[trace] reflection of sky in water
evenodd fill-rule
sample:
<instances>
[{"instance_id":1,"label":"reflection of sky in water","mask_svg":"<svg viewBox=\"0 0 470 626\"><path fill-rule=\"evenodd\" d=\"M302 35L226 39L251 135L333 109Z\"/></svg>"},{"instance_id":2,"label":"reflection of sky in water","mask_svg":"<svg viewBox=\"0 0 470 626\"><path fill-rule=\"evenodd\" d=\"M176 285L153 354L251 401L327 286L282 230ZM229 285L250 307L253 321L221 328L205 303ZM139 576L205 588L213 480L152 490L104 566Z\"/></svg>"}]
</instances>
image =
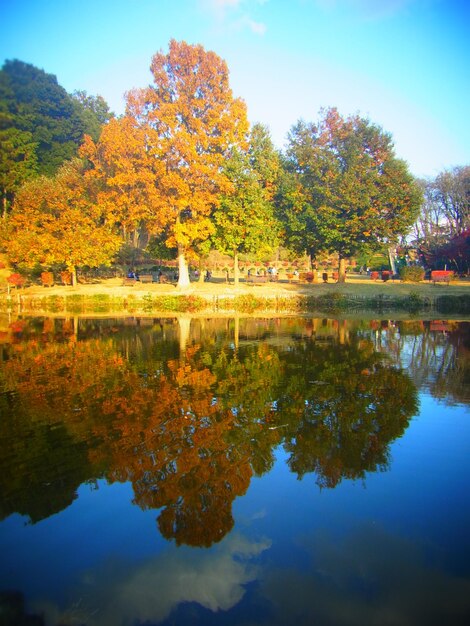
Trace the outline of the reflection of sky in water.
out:
<instances>
[{"instance_id":1,"label":"reflection of sky in water","mask_svg":"<svg viewBox=\"0 0 470 626\"><path fill-rule=\"evenodd\" d=\"M272 568L261 586L260 592L274 603L272 625L293 624L301 625L326 624L354 626L391 624L395 625L461 623L470 608L470 582L429 565L424 554L410 540L386 532L374 523L355 529L344 537L334 537L326 532L308 535L299 540L298 548L307 564L305 568Z\"/></svg>"},{"instance_id":2,"label":"reflection of sky in water","mask_svg":"<svg viewBox=\"0 0 470 626\"><path fill-rule=\"evenodd\" d=\"M404 437L392 444L390 471L368 475L364 484L344 481L334 489L320 491L312 474L300 481L287 469L285 452L277 450L277 461L270 475L253 479L247 495L234 501L235 530L210 550L177 547L162 540L155 526L156 513L128 505L133 493L127 484L108 486L100 481L98 490L82 485L77 501L60 515L26 527L18 515L10 517L3 528L1 547L4 562L11 574L10 583L34 597L33 607L45 612L51 625L59 619L85 619L88 626L129 625L138 617L143 623L188 624L188 606L192 606L191 623L242 623L275 624L330 624L463 624L470 607L468 506L470 421L466 410L441 406L427 395L421 397L421 414L412 421ZM248 621L254 605L258 607L257 621ZM255 580L255 587L246 591Z\"/></svg>"},{"instance_id":3,"label":"reflection of sky in water","mask_svg":"<svg viewBox=\"0 0 470 626\"><path fill-rule=\"evenodd\" d=\"M470 418L467 406L443 404L426 392L420 394L419 414L412 418L403 436L390 445L390 465L386 471L368 473L363 482L343 480L333 489L319 489L316 475L307 473L301 481L288 469L289 454L280 446L273 469L260 478L252 477L246 495L233 500L234 530L208 550L177 546L161 537L156 520L161 510L144 510L131 504L135 496L130 483L109 485L103 480L79 487L77 499L66 509L33 525L25 525L25 519L13 514L0 526L0 589L21 589L28 599L28 609L46 613L49 625L130 626L137 619L143 623L171 625L204 624L283 626L362 625L464 625L470 612L470 505L467 497L470 492Z\"/></svg>"},{"instance_id":4,"label":"reflection of sky in water","mask_svg":"<svg viewBox=\"0 0 470 626\"><path fill-rule=\"evenodd\" d=\"M181 548L175 551L166 551L160 555L137 562L125 561L119 557L110 558L94 570L85 573L79 585L74 590L74 596L80 598L80 604L70 608L79 617L86 620L88 626L109 626L134 624L136 620L158 622L166 618L175 607L184 602L193 602L213 612L229 610L241 600L245 592L244 586L257 578L257 572L249 560L269 548L269 541L252 542L239 535L233 534L214 549L209 551ZM56 607L38 604L36 608L47 612L50 617L60 615Z\"/></svg>"}]
</instances>

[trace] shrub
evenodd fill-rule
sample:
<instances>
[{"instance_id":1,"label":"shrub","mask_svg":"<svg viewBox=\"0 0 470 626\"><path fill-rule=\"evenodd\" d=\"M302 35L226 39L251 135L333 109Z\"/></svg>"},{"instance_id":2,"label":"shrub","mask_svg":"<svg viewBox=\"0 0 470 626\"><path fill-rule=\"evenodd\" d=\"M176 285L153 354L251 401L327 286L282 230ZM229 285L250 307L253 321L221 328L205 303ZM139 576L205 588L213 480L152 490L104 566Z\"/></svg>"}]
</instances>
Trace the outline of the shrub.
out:
<instances>
[{"instance_id":1,"label":"shrub","mask_svg":"<svg viewBox=\"0 0 470 626\"><path fill-rule=\"evenodd\" d=\"M256 297L252 294L236 296L233 300L233 308L237 311L245 313L252 313L257 310L261 309L266 306L266 302Z\"/></svg>"},{"instance_id":2,"label":"shrub","mask_svg":"<svg viewBox=\"0 0 470 626\"><path fill-rule=\"evenodd\" d=\"M81 312L84 308L84 296L79 294L74 294L66 296L66 307L68 311L73 312Z\"/></svg>"},{"instance_id":3,"label":"shrub","mask_svg":"<svg viewBox=\"0 0 470 626\"><path fill-rule=\"evenodd\" d=\"M54 285L54 276L52 272L42 272L41 275L41 281L43 285L44 286L48 286L50 287Z\"/></svg>"},{"instance_id":4,"label":"shrub","mask_svg":"<svg viewBox=\"0 0 470 626\"><path fill-rule=\"evenodd\" d=\"M400 279L404 282L417 282L415 283L421 282L424 278L425 272L423 268L419 266L405 266L400 269Z\"/></svg>"},{"instance_id":5,"label":"shrub","mask_svg":"<svg viewBox=\"0 0 470 626\"><path fill-rule=\"evenodd\" d=\"M63 311L65 308L65 300L62 296L53 295L51 296L47 296L46 298L42 298L43 308L48 311L55 312Z\"/></svg>"},{"instance_id":6,"label":"shrub","mask_svg":"<svg viewBox=\"0 0 470 626\"><path fill-rule=\"evenodd\" d=\"M435 305L437 310L442 313L451 313L466 314L470 313L470 295L461 295L459 296L451 295L437 297Z\"/></svg>"},{"instance_id":7,"label":"shrub","mask_svg":"<svg viewBox=\"0 0 470 626\"><path fill-rule=\"evenodd\" d=\"M207 303L205 299L195 295L181 296L170 295L168 296L160 296L153 299L150 295L143 297L144 305L144 311L155 310L181 312L196 312L202 310L207 307Z\"/></svg>"},{"instance_id":8,"label":"shrub","mask_svg":"<svg viewBox=\"0 0 470 626\"><path fill-rule=\"evenodd\" d=\"M412 312L416 312L423 309L427 308L429 305L429 299L422 297L418 292L411 292L404 300L404 307L407 311Z\"/></svg>"},{"instance_id":9,"label":"shrub","mask_svg":"<svg viewBox=\"0 0 470 626\"><path fill-rule=\"evenodd\" d=\"M112 308L112 300L108 294L93 294L89 299L87 303L87 308L94 312L109 312Z\"/></svg>"},{"instance_id":10,"label":"shrub","mask_svg":"<svg viewBox=\"0 0 470 626\"><path fill-rule=\"evenodd\" d=\"M26 280L25 277L18 273L14 273L9 276L6 279L8 283L16 287L21 287L25 284Z\"/></svg>"},{"instance_id":11,"label":"shrub","mask_svg":"<svg viewBox=\"0 0 470 626\"><path fill-rule=\"evenodd\" d=\"M316 298L316 303L319 309L332 312L334 311L343 310L348 308L350 304L349 299L345 296L341 294L334 292L335 293L325 294Z\"/></svg>"}]
</instances>

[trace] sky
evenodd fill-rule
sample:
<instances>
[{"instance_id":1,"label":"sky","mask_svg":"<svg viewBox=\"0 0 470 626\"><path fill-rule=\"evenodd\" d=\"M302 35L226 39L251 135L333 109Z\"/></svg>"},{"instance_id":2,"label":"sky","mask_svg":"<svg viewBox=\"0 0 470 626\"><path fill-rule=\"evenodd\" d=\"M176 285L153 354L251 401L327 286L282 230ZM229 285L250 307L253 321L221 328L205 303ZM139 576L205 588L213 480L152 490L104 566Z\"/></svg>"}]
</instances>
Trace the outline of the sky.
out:
<instances>
[{"instance_id":1,"label":"sky","mask_svg":"<svg viewBox=\"0 0 470 626\"><path fill-rule=\"evenodd\" d=\"M84 90L93 95L102 95L116 114L125 112L125 91L151 84L150 63L155 52L167 52L170 39L182 40L214 51L227 62L233 94L246 101L250 122L260 122L269 127L274 142L280 149L285 147L289 130L300 119L310 122L318 121L321 108L336 107L343 116L359 113L391 134L397 156L405 160L414 176L433 177L445 169L470 164L470 2L466 0L79 0L0 0L0 61L19 59L56 76L59 83L69 92Z\"/></svg>"}]
</instances>

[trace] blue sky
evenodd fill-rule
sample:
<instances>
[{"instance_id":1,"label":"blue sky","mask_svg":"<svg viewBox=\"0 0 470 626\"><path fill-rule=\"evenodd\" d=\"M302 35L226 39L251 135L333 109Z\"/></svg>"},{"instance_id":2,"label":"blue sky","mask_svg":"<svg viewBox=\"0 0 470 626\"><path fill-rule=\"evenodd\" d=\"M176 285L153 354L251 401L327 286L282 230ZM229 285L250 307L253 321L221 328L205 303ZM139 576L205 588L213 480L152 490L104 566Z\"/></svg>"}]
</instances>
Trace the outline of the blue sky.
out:
<instances>
[{"instance_id":1,"label":"blue sky","mask_svg":"<svg viewBox=\"0 0 470 626\"><path fill-rule=\"evenodd\" d=\"M201 44L227 60L234 94L246 100L250 120L264 122L270 129L274 141L280 148L285 145L287 132L299 118L309 121L317 121L321 107L336 106L342 115L359 112L392 134L397 155L407 161L413 174L420 176L433 176L444 169L470 163L470 3L465 0L80 0L0 0L2 35L0 39L0 61L17 58L56 75L59 82L69 92L80 89L105 98L116 113L124 112L124 91L151 83L149 68L152 55L159 50L166 51L171 38Z\"/></svg>"}]
</instances>

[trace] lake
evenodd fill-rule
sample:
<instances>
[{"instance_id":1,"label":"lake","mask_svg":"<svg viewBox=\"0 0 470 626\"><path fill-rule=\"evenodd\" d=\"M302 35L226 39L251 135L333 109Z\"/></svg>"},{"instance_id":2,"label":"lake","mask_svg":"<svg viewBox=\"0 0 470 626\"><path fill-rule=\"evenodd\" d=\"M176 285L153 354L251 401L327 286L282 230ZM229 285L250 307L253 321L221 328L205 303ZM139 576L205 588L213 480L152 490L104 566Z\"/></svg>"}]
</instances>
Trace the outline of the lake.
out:
<instances>
[{"instance_id":1,"label":"lake","mask_svg":"<svg viewBox=\"0 0 470 626\"><path fill-rule=\"evenodd\" d=\"M7 624L114 626L143 625L184 626L464 625L470 617L470 322L438 320L351 320L299 318L97 318L4 318L0 328L0 614Z\"/></svg>"}]
</instances>

